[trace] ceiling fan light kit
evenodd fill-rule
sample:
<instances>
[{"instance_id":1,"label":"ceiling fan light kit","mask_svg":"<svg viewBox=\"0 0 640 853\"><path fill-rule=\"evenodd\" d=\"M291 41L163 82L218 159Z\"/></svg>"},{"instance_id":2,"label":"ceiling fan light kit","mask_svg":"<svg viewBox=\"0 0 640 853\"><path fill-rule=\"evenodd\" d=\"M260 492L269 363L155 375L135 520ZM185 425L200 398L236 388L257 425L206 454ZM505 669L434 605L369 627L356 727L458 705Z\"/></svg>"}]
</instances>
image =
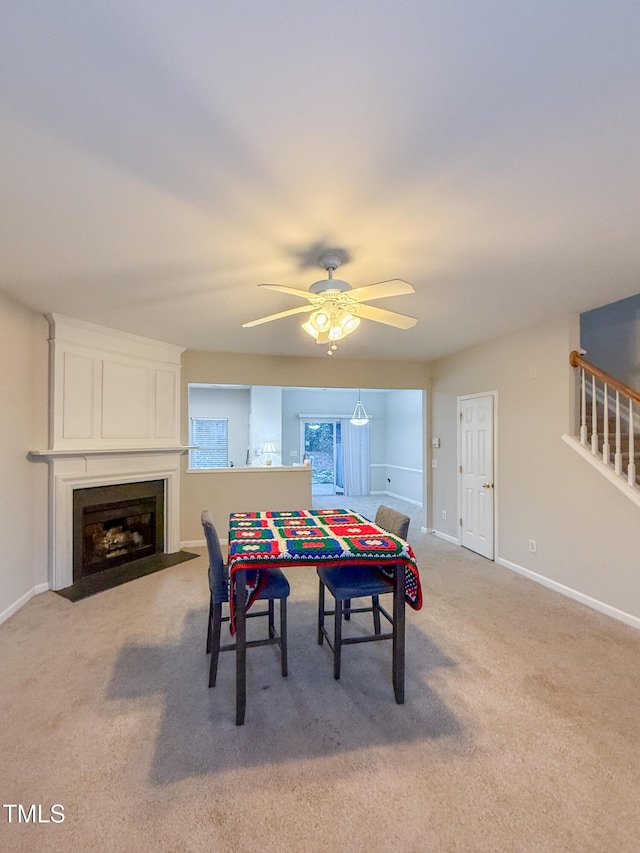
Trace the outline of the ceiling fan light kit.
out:
<instances>
[{"instance_id":1,"label":"ceiling fan light kit","mask_svg":"<svg viewBox=\"0 0 640 853\"><path fill-rule=\"evenodd\" d=\"M361 320L353 313L337 304L326 301L323 307L313 312L309 320L302 324L302 328L319 343L335 342L342 339L356 330Z\"/></svg>"},{"instance_id":2,"label":"ceiling fan light kit","mask_svg":"<svg viewBox=\"0 0 640 853\"><path fill-rule=\"evenodd\" d=\"M355 289L346 281L333 278L333 271L344 261L339 252L327 252L319 257L319 263L328 272L328 277L315 282L305 291L274 284L263 284L259 286L307 299L310 304L291 309L244 323L242 327L251 327L298 313L310 313L309 319L302 324L302 328L320 344L329 344L328 355L332 355L337 348L336 342L343 339L357 329L361 321L361 317L398 328L405 329L413 327L418 322L415 318L361 303L365 301L415 292L413 286L403 280L395 279L376 283Z\"/></svg>"}]
</instances>

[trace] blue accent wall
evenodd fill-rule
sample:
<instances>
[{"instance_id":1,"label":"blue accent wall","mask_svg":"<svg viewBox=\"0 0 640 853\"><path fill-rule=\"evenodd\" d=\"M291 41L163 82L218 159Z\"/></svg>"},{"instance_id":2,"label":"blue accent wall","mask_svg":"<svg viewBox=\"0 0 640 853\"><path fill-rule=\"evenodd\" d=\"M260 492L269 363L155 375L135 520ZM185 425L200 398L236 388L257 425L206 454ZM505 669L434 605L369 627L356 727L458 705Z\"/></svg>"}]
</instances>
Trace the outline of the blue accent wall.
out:
<instances>
[{"instance_id":1,"label":"blue accent wall","mask_svg":"<svg viewBox=\"0 0 640 853\"><path fill-rule=\"evenodd\" d=\"M596 366L635 389L640 390L640 294L627 298L584 313L580 316L580 333L581 345L587 352L585 358Z\"/></svg>"}]
</instances>

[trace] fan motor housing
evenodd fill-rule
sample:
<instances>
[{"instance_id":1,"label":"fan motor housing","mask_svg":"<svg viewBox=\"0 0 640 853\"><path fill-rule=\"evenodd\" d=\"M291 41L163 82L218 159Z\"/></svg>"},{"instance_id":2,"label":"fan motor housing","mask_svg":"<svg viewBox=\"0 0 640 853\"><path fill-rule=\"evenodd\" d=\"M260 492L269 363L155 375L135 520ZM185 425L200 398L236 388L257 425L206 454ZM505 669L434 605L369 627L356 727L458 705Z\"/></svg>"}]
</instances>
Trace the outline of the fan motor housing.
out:
<instances>
[{"instance_id":1,"label":"fan motor housing","mask_svg":"<svg viewBox=\"0 0 640 853\"><path fill-rule=\"evenodd\" d=\"M342 292L344 292L352 289L352 285L343 280L332 278L324 279L314 282L308 289L310 293L319 294L332 290Z\"/></svg>"}]
</instances>

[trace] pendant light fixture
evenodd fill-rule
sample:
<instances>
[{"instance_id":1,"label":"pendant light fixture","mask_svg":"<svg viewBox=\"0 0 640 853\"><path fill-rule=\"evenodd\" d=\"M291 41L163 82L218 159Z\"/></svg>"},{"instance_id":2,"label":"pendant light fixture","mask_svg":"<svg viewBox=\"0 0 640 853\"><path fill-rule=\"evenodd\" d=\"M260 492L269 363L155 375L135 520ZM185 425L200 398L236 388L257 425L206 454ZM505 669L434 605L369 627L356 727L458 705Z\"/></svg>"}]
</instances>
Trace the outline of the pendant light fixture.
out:
<instances>
[{"instance_id":1,"label":"pendant light fixture","mask_svg":"<svg viewBox=\"0 0 640 853\"><path fill-rule=\"evenodd\" d=\"M361 401L361 391L359 388L358 395L358 400L350 421L355 426L363 426L369 423L369 418Z\"/></svg>"}]
</instances>

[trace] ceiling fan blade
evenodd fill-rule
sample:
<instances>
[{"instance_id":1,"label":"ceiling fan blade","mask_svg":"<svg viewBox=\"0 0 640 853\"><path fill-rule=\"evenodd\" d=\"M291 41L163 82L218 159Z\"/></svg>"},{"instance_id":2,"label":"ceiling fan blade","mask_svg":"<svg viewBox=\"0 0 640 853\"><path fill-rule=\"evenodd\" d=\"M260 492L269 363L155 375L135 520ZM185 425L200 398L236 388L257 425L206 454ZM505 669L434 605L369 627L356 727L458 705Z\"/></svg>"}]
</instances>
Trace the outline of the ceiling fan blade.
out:
<instances>
[{"instance_id":1,"label":"ceiling fan blade","mask_svg":"<svg viewBox=\"0 0 640 853\"><path fill-rule=\"evenodd\" d=\"M304 305L291 309L264 317L242 324L242 327L247 328L252 327L288 316L306 312L310 312L314 310L314 305Z\"/></svg>"},{"instance_id":2,"label":"ceiling fan blade","mask_svg":"<svg viewBox=\"0 0 640 853\"><path fill-rule=\"evenodd\" d=\"M257 286L299 297L309 299L314 295L309 292L281 285L265 283L267 284L260 284Z\"/></svg>"},{"instance_id":3,"label":"ceiling fan blade","mask_svg":"<svg viewBox=\"0 0 640 853\"><path fill-rule=\"evenodd\" d=\"M358 301L365 301L393 296L414 293L416 289L409 283L400 279L391 280L375 283L348 291L348 296Z\"/></svg>"},{"instance_id":4,"label":"ceiling fan blade","mask_svg":"<svg viewBox=\"0 0 640 853\"><path fill-rule=\"evenodd\" d=\"M417 319L406 315L373 306L363 304L359 304L353 307L354 313L360 317L371 320L405 330L413 327L417 324Z\"/></svg>"}]
</instances>

